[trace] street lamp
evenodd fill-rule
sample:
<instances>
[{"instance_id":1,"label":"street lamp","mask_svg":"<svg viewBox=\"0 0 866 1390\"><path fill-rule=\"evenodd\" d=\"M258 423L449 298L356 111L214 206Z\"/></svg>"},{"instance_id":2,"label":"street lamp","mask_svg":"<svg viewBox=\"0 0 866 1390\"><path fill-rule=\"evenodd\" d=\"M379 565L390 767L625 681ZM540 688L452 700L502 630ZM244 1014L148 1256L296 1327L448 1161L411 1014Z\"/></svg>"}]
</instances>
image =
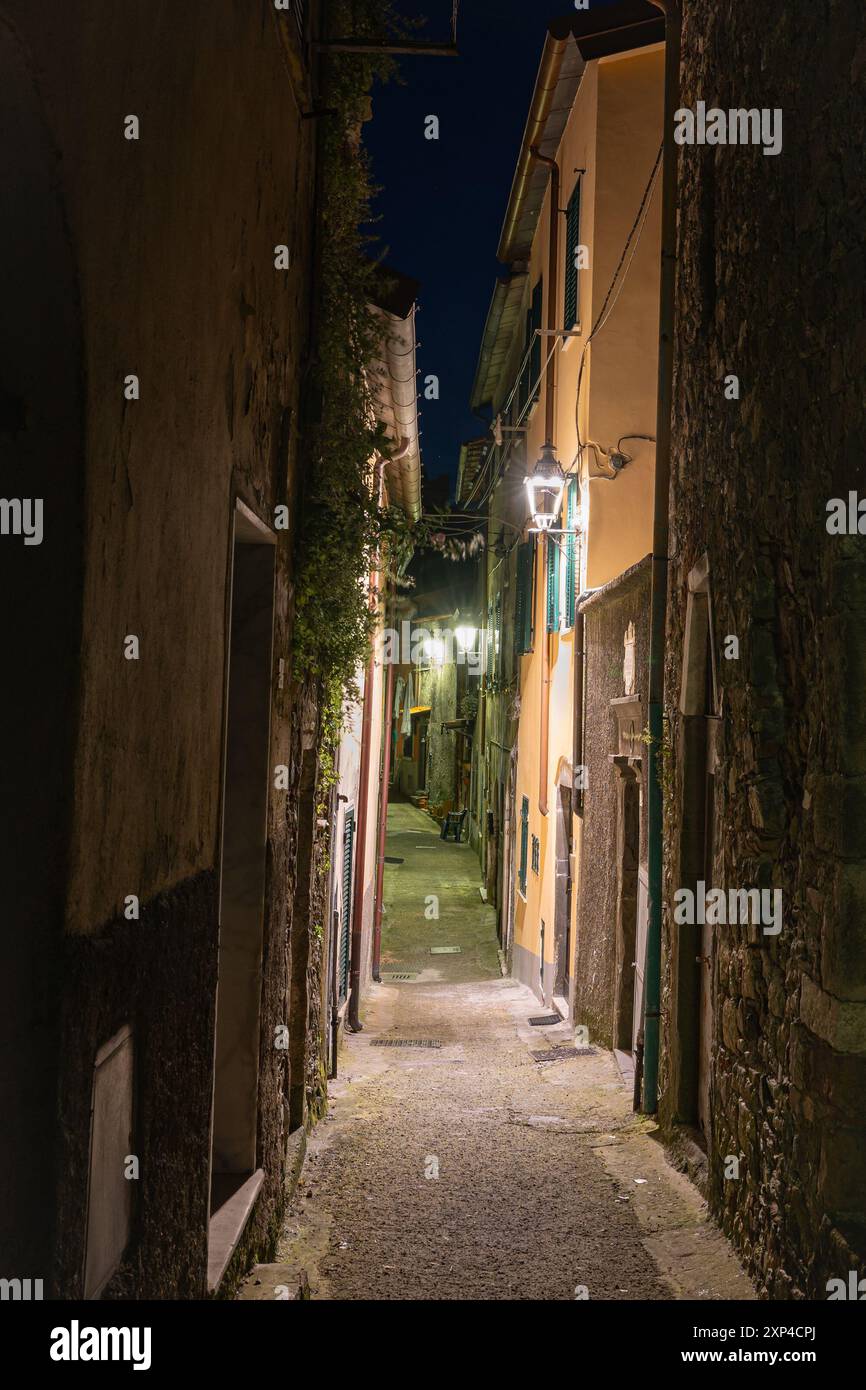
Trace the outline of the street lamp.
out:
<instances>
[{"instance_id":1,"label":"street lamp","mask_svg":"<svg viewBox=\"0 0 866 1390\"><path fill-rule=\"evenodd\" d=\"M445 645L441 638L433 637L425 640L423 647L424 652L430 661L432 665L439 665L444 662L445 650Z\"/></svg>"},{"instance_id":2,"label":"street lamp","mask_svg":"<svg viewBox=\"0 0 866 1390\"><path fill-rule=\"evenodd\" d=\"M540 456L532 473L527 475L525 481L535 530L543 531L550 530L558 519L561 507L565 483L565 476L555 456L554 446L550 442L543 444Z\"/></svg>"}]
</instances>

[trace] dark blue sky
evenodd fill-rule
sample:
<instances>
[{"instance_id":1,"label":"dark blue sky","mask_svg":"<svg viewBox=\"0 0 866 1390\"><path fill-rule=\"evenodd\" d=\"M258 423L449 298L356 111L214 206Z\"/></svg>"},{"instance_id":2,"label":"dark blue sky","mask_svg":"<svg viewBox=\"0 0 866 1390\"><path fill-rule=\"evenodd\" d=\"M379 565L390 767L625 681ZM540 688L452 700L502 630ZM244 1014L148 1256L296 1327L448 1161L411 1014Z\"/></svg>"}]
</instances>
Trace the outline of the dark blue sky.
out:
<instances>
[{"instance_id":1,"label":"dark blue sky","mask_svg":"<svg viewBox=\"0 0 866 1390\"><path fill-rule=\"evenodd\" d=\"M390 265L421 282L417 320L419 384L428 373L439 376L440 400L421 401L422 457L426 477L456 472L460 442L485 430L468 405L486 312L497 272L496 248L549 19L576 12L568 0L461 0L458 22L459 58L408 56L399 60L405 85L392 83L373 92L373 119L365 128L365 141L372 156L374 181L383 188L375 207L381 218L376 230L387 250ZM400 13L413 19L423 15L429 21L417 37L429 40L448 40L452 0L394 0ZM425 140L425 116L439 118L439 140ZM606 0L591 0L592 9L603 8Z\"/></svg>"}]
</instances>

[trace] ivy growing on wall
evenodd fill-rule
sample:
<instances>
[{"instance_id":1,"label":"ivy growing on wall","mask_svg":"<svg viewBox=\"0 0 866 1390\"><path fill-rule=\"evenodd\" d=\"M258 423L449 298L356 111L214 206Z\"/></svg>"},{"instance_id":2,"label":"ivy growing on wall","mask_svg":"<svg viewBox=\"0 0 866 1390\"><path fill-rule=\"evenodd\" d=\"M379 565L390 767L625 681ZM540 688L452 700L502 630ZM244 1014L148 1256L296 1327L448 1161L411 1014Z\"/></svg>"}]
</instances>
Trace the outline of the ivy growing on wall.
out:
<instances>
[{"instance_id":1,"label":"ivy growing on wall","mask_svg":"<svg viewBox=\"0 0 866 1390\"><path fill-rule=\"evenodd\" d=\"M375 494L375 457L386 455L389 447L374 415L371 367L381 349L381 322L371 307L375 269L370 257L373 189L368 155L361 142L361 126L369 114L371 88L392 75L394 62L385 55L332 53L324 55L320 104L334 114L321 117L320 290L317 312L317 355L308 423L310 452L296 570L295 674L322 678L332 712L339 695L351 689L357 668L365 662L374 619L365 581L378 555L386 566L398 565L412 547L412 526L398 509L379 506ZM338 0L327 7L329 36L384 42L398 30L389 0Z\"/></svg>"}]
</instances>

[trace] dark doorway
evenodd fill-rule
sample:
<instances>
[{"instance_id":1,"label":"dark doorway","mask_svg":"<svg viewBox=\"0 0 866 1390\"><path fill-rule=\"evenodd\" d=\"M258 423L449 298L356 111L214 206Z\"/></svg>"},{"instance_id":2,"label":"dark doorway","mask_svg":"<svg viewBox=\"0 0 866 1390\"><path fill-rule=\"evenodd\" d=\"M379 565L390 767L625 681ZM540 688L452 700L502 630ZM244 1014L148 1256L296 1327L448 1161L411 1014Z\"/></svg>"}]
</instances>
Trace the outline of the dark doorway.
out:
<instances>
[{"instance_id":1,"label":"dark doorway","mask_svg":"<svg viewBox=\"0 0 866 1390\"><path fill-rule=\"evenodd\" d=\"M234 522L229 629L220 891L219 948L212 1139L210 1284L213 1288L223 1271L218 1268L227 1243L234 1240L250 1206L250 1189L257 1167L259 1053L268 798L270 782L269 754L275 563L274 535L238 502Z\"/></svg>"},{"instance_id":2,"label":"dark doorway","mask_svg":"<svg viewBox=\"0 0 866 1390\"><path fill-rule=\"evenodd\" d=\"M429 725L429 715L425 715L418 720L417 731L418 740L417 769L417 786L419 790L426 790L427 786L428 735Z\"/></svg>"},{"instance_id":3,"label":"dark doorway","mask_svg":"<svg viewBox=\"0 0 866 1390\"><path fill-rule=\"evenodd\" d=\"M630 1054L633 1049L635 994L636 944L640 834L640 789L635 769L624 762L617 764L617 842L616 846L617 886L615 1033L615 1047Z\"/></svg>"},{"instance_id":4,"label":"dark doorway","mask_svg":"<svg viewBox=\"0 0 866 1390\"><path fill-rule=\"evenodd\" d=\"M570 986L572 876L572 789L570 784L562 783L558 786L556 824L555 909L555 941L554 996L558 999L561 1011L564 1004L567 1013L569 1004Z\"/></svg>"}]
</instances>

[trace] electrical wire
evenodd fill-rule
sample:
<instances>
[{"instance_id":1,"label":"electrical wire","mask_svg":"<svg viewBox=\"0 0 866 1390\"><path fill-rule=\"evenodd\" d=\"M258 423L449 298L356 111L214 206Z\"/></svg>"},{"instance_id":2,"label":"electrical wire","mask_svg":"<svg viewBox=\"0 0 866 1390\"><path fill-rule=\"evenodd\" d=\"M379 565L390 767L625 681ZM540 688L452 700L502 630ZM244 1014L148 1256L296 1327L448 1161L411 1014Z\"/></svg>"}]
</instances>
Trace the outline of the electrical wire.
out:
<instances>
[{"instance_id":1,"label":"electrical wire","mask_svg":"<svg viewBox=\"0 0 866 1390\"><path fill-rule=\"evenodd\" d=\"M526 402L518 417L513 429L518 431L522 421L537 399L536 392L540 390L541 383L545 376L551 359L554 353L561 344L557 336L536 379L531 383ZM506 449L482 497L478 498L477 505L482 506L488 500L505 471L515 441L513 436L508 442ZM539 330L535 330L517 372L514 386L503 404L501 414L507 412L518 389L523 372L534 346L534 338L541 335ZM471 493L467 503L473 499Z\"/></svg>"},{"instance_id":2,"label":"electrical wire","mask_svg":"<svg viewBox=\"0 0 866 1390\"><path fill-rule=\"evenodd\" d=\"M579 463L583 449L590 446L603 453L600 446L582 440L580 432L580 406L581 388L587 351L592 340L606 324L617 303L639 244L649 205L649 201L659 172L663 151L662 141L641 199L637 213L627 238L599 314L583 346L578 372L575 406L575 422L578 445L577 453L567 472L572 472L575 463ZM636 232L636 239L618 287L617 281ZM598 474L597 476L614 480L611 475Z\"/></svg>"},{"instance_id":3,"label":"electrical wire","mask_svg":"<svg viewBox=\"0 0 866 1390\"><path fill-rule=\"evenodd\" d=\"M575 407L575 420L578 450L565 474L572 474L584 448L591 447L605 458L609 454L593 441L582 441L580 433L580 396L587 351L591 342L608 321L620 296L639 245L651 197L660 167L663 151L663 141L659 148L636 214L597 318L583 345L578 372ZM510 458L514 441L512 436L496 465L494 449L489 450L464 505L482 507L491 496L502 476ZM524 417L535 400L535 394L545 376L553 354L562 346L562 338L557 335L514 427L518 429ZM534 346L534 338L541 335L536 329L517 370L514 384L499 413L507 413L519 388L522 375ZM625 439L652 438L635 434L622 436L617 446ZM618 474L615 470L613 475L600 473L595 476L614 481ZM490 464L494 464L488 482L486 478ZM475 497L483 485L483 495ZM629 256L629 249L634 239L634 245ZM619 277L625 263L625 271Z\"/></svg>"}]
</instances>

